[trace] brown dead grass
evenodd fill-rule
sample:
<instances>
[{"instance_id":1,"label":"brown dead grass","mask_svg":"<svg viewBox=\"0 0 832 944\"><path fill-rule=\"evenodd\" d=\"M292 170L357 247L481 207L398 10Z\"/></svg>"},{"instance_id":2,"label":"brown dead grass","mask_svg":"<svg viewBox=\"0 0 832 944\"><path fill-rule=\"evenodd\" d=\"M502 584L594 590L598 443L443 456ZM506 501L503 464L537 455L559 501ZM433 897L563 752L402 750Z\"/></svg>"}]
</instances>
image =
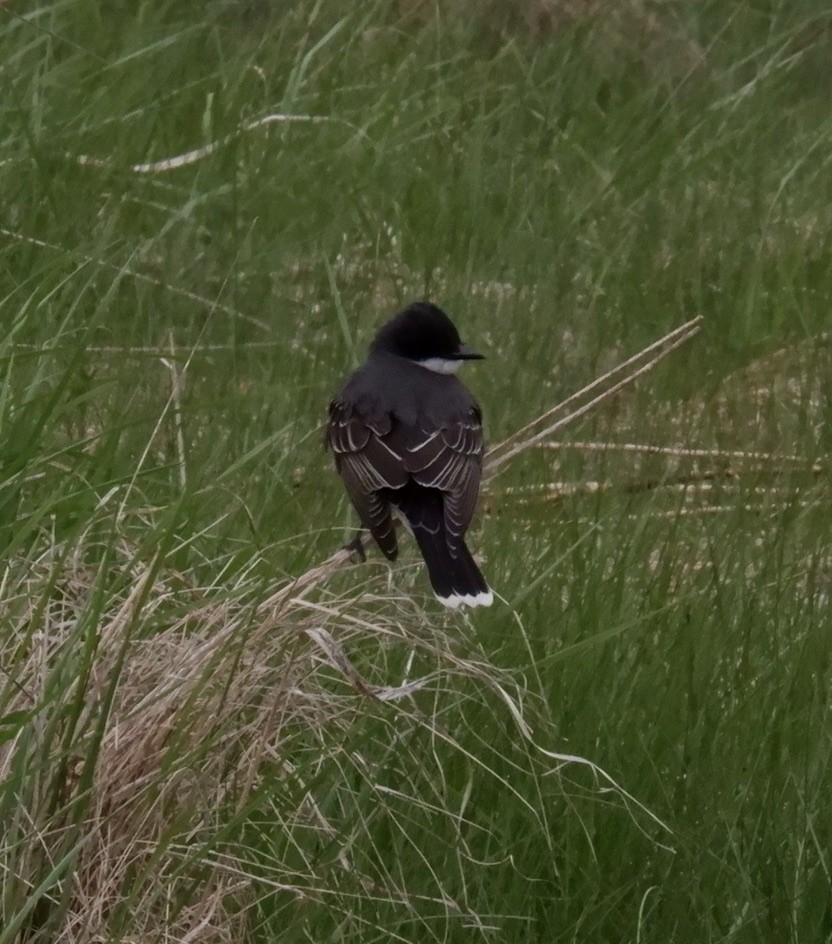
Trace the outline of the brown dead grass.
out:
<instances>
[{"instance_id":1,"label":"brown dead grass","mask_svg":"<svg viewBox=\"0 0 832 944\"><path fill-rule=\"evenodd\" d=\"M125 586L96 618L96 641L86 676L83 663L75 666L78 678L64 686L56 678L60 661L83 650L86 623L98 592L94 569L79 564L88 548L76 547L67 555L55 581L54 550L5 586L4 605L16 618L16 632L7 634L3 665L16 666L12 697L7 686L5 712L37 710L45 719L0 746L0 784L51 755L60 780L31 778L2 842L7 895L36 887L43 869L78 844L71 884L53 890L52 911L63 916L48 938L57 942L107 941L116 921L128 921L127 941L240 941L245 926L250 866L228 851L203 845L226 818L244 809L265 772L290 771L282 750L290 731L318 731L348 722L366 698L394 701L419 689L412 679L401 691L365 684L345 653L357 634L418 647L420 621L411 601L400 599L355 615L348 600L330 600L326 606L309 604L307 594L321 585L336 563L331 562L258 601L243 580L224 601L207 591L194 592L195 603L183 603L179 576L149 564L141 568L124 552L112 569ZM316 899L315 875L278 874L270 881L300 898ZM294 815L325 831L325 820L311 803ZM352 699L332 690L332 669L353 692ZM132 896L128 919L117 911L128 892ZM72 731L67 717L80 702L80 714ZM56 755L67 742L71 744L64 766ZM199 874L198 892L184 893Z\"/></svg>"},{"instance_id":2,"label":"brown dead grass","mask_svg":"<svg viewBox=\"0 0 832 944\"><path fill-rule=\"evenodd\" d=\"M801 504L803 490L816 484L829 470L824 440L829 434L832 366L832 338L822 334L761 357L725 379L710 397L697 396L684 403L646 405L642 397L626 396L604 406L596 415L591 438L543 437L534 445L552 459L552 480L537 486L491 487L488 498L494 503L510 502L515 509L535 513L535 509L581 496L648 493L668 500L665 508L658 502L651 513L666 517L726 515L737 509L738 495L746 511L771 513ZM814 452L806 453L807 428L817 444ZM579 476L575 478L575 457L580 455ZM645 440L645 425L654 433ZM649 424L645 424L645 409L649 409Z\"/></svg>"},{"instance_id":3,"label":"brown dead grass","mask_svg":"<svg viewBox=\"0 0 832 944\"><path fill-rule=\"evenodd\" d=\"M317 751L318 765L349 768L355 758L338 756L351 731L374 712L398 716L403 724L430 729L432 736L453 747L453 738L413 700L424 687L453 691L473 682L498 711L509 710L523 736L530 737L512 682L480 655L459 655L459 625L437 625L410 597L353 587L349 597L334 596L325 585L350 559L344 551L263 598L243 574L233 587L195 589L155 560L141 565L125 539L109 569L108 582L121 587L98 613L99 570L86 563L91 547L51 548L32 566L8 573L2 592L8 631L4 635L3 665L15 668L3 683L4 712L35 710L34 719L0 747L0 787L23 774L12 816L0 836L3 893L18 915L48 872L66 858L74 861L64 880L54 880L35 910L26 941L93 944L113 939L147 942L238 942L245 938L253 885L337 910L331 876L274 862L265 870L247 850L220 839L224 823L246 811L264 777L291 783L303 801L271 812L276 830L320 834L324 842L336 842L339 832L317 805L313 788L298 788L302 775L292 761L298 750ZM410 890L361 873L346 844L337 857L345 879L380 900L409 908ZM407 675L391 684L387 655L402 648L433 668L426 677ZM370 651L376 679L364 678L351 659L351 650ZM446 902L453 919L477 924L479 918L466 901Z\"/></svg>"}]
</instances>

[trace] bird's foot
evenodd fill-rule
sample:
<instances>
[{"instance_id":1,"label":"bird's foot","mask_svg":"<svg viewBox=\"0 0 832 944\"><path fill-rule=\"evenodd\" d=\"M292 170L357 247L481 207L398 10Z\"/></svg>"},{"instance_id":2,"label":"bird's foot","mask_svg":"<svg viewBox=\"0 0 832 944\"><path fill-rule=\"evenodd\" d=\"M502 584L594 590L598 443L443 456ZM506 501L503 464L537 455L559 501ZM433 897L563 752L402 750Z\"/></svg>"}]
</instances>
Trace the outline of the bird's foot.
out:
<instances>
[{"instance_id":1,"label":"bird's foot","mask_svg":"<svg viewBox=\"0 0 832 944\"><path fill-rule=\"evenodd\" d=\"M363 564L367 559L363 541L362 532L359 531L354 539L344 545L344 549L351 553L354 553Z\"/></svg>"}]
</instances>

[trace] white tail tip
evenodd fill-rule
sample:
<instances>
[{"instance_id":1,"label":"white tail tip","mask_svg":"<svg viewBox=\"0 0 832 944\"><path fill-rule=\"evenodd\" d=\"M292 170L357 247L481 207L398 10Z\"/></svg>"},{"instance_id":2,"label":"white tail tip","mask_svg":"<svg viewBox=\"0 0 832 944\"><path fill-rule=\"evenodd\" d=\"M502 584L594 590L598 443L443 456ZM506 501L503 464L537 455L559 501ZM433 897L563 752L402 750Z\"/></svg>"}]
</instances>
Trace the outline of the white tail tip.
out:
<instances>
[{"instance_id":1,"label":"white tail tip","mask_svg":"<svg viewBox=\"0 0 832 944\"><path fill-rule=\"evenodd\" d=\"M452 594L446 597L436 595L440 603L449 608L455 610L463 606L468 606L474 608L481 606L490 606L493 602L493 594L491 590L474 594Z\"/></svg>"}]
</instances>

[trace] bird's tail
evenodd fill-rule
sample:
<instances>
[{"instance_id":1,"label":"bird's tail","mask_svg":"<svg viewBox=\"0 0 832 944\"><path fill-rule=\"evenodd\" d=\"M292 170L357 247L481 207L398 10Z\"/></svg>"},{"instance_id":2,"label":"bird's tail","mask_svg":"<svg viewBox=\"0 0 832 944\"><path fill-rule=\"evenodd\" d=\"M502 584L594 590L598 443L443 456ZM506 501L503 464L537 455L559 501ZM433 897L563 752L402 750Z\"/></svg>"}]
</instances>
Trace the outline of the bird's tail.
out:
<instances>
[{"instance_id":1,"label":"bird's tail","mask_svg":"<svg viewBox=\"0 0 832 944\"><path fill-rule=\"evenodd\" d=\"M450 545L445 526L441 493L436 492L436 500L425 501L424 491L418 502L408 502L408 495L399 493L397 504L417 542L425 562L432 587L439 601L450 608L455 609L461 606L489 606L493 601L493 595L465 543L461 539Z\"/></svg>"}]
</instances>

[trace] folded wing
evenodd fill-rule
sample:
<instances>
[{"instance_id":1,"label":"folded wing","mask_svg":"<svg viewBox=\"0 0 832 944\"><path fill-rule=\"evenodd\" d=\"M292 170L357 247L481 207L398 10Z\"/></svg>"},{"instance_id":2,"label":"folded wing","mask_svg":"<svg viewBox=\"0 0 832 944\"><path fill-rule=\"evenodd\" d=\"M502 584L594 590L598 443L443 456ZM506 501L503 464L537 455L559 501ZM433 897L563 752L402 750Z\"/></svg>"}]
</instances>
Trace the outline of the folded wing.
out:
<instances>
[{"instance_id":1,"label":"folded wing","mask_svg":"<svg viewBox=\"0 0 832 944\"><path fill-rule=\"evenodd\" d=\"M401 488L408 480L408 473L402 458L386 443L393 424L389 415L372 421L361 418L347 403L335 398L330 405L326 444L333 451L337 471L341 476L350 499L364 525L368 528L384 554L392 561L398 555L397 540L389 500L383 490Z\"/></svg>"},{"instance_id":2,"label":"folded wing","mask_svg":"<svg viewBox=\"0 0 832 944\"><path fill-rule=\"evenodd\" d=\"M408 444L403 444L409 473L420 486L441 490L444 500L444 520L448 543L452 556L455 556L474 514L481 479L484 444L481 417L478 406L473 405L470 411L441 429L432 431L422 430L420 437L410 435Z\"/></svg>"}]
</instances>

